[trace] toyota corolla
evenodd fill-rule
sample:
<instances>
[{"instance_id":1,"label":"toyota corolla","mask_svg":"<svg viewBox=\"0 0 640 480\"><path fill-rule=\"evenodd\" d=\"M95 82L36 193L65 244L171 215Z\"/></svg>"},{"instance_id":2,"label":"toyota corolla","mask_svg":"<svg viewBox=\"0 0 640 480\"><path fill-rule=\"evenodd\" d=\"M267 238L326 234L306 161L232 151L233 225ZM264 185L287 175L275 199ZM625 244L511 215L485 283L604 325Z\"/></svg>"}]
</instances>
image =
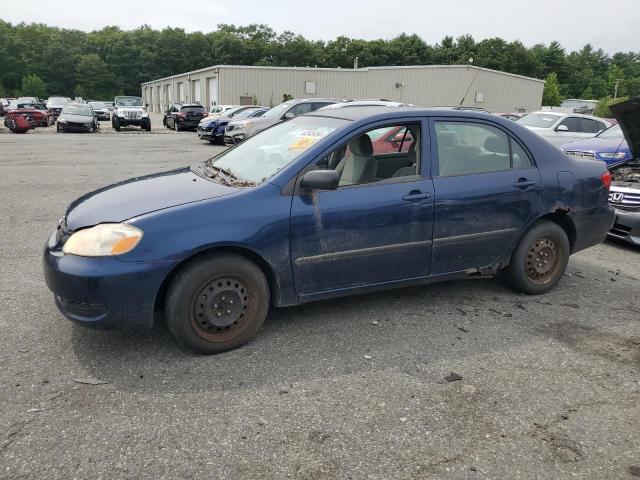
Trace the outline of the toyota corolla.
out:
<instances>
[{"instance_id":1,"label":"toyota corolla","mask_svg":"<svg viewBox=\"0 0 640 480\"><path fill-rule=\"evenodd\" d=\"M501 276L512 289L529 294L544 294L562 279L570 255L603 241L613 222L613 211L607 202L611 177L603 162L573 159L516 122L478 112L380 107L365 107L312 112L278 124L197 166L136 178L89 193L71 204L44 246L44 275L60 311L71 320L94 327L150 327L156 312L164 311L169 329L179 342L200 353L215 353L238 347L257 335L270 309L346 295L460 278ZM375 153L369 133L384 129L402 128L409 146Z\"/></svg>"}]
</instances>

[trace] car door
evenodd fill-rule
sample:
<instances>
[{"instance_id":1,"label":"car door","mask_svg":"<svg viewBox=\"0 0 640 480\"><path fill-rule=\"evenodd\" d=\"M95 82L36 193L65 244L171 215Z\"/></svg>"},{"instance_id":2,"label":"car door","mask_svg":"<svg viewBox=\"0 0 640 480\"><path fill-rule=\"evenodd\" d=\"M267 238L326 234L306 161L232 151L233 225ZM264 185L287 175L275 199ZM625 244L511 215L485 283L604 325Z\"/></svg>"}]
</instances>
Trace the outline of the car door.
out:
<instances>
[{"instance_id":1,"label":"car door","mask_svg":"<svg viewBox=\"0 0 640 480\"><path fill-rule=\"evenodd\" d=\"M341 184L336 190L322 191L297 191L292 200L291 217L291 241L292 265L297 293L304 294L425 276L429 273L433 227L433 186L429 170L429 163L420 142L415 145L415 164L412 168L402 167L387 178L381 179L376 176L376 160L373 156L373 148L366 132L374 128L356 133L339 148L324 154L310 169L334 169L341 173ZM408 122L394 122L390 127L398 124L409 125L421 139L422 124L414 119Z\"/></svg>"},{"instance_id":2,"label":"car door","mask_svg":"<svg viewBox=\"0 0 640 480\"><path fill-rule=\"evenodd\" d=\"M431 120L432 157L434 162L435 220L433 246L432 275L442 274L486 267L494 264L509 250L538 209L538 198L541 182L539 173L530 155L519 141L498 125L481 120L435 118Z\"/></svg>"}]
</instances>

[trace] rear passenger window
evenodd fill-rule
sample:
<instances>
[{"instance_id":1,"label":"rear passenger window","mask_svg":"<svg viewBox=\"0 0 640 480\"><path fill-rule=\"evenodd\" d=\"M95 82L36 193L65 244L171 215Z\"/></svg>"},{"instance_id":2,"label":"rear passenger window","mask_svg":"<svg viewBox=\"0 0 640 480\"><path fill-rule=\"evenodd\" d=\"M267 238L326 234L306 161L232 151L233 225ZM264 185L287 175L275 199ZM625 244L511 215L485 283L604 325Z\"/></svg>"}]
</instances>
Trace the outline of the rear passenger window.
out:
<instances>
[{"instance_id":1,"label":"rear passenger window","mask_svg":"<svg viewBox=\"0 0 640 480\"><path fill-rule=\"evenodd\" d=\"M598 124L596 121L590 119L582 118L580 120L580 132L587 133L596 133L599 131Z\"/></svg>"},{"instance_id":2,"label":"rear passenger window","mask_svg":"<svg viewBox=\"0 0 640 480\"><path fill-rule=\"evenodd\" d=\"M567 117L560 125L566 126L569 132L579 132L579 118L577 117Z\"/></svg>"},{"instance_id":3,"label":"rear passenger window","mask_svg":"<svg viewBox=\"0 0 640 480\"><path fill-rule=\"evenodd\" d=\"M510 140L507 134L501 130L485 124L465 122L436 122L435 128L440 176L449 176L509 170L513 168L528 168L532 166L530 158L518 143Z\"/></svg>"}]
</instances>

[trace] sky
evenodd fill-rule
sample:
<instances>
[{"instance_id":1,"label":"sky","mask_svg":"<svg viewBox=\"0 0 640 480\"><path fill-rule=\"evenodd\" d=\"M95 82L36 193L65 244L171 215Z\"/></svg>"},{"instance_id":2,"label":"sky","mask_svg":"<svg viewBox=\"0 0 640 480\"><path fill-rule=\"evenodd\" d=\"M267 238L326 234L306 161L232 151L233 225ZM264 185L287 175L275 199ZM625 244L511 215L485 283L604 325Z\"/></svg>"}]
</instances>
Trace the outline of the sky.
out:
<instances>
[{"instance_id":1,"label":"sky","mask_svg":"<svg viewBox=\"0 0 640 480\"><path fill-rule=\"evenodd\" d=\"M380 0L323 0L319 1L265 0L199 0L195 1L157 0L142 1L138 0L0 0L0 19L13 23L38 22L60 27L81 29L87 31L99 29L106 25L117 25L124 29L132 29L144 24L160 29L168 26L183 28L188 31L213 31L219 23L242 25L252 23L266 23L279 33L288 29L311 39L331 40L340 35L362 39L392 38L403 32L420 35L428 44L437 44L446 34L455 37L469 33L477 40L498 36L508 41L521 40L526 46L558 40L568 51L580 49L586 42L609 53L620 51L640 51L640 0Z\"/></svg>"}]
</instances>

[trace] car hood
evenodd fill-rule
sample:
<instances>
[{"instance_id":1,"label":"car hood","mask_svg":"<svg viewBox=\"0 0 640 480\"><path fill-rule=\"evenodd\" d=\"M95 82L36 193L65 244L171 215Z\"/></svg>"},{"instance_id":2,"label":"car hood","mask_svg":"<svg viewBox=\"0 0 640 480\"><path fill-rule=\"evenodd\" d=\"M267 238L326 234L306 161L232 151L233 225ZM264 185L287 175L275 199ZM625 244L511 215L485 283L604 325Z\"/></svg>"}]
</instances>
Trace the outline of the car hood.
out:
<instances>
[{"instance_id":1,"label":"car hood","mask_svg":"<svg viewBox=\"0 0 640 480\"><path fill-rule=\"evenodd\" d=\"M281 119L277 117L256 117L254 118L246 119L228 122L237 125L244 125L269 126L278 123Z\"/></svg>"},{"instance_id":2,"label":"car hood","mask_svg":"<svg viewBox=\"0 0 640 480\"><path fill-rule=\"evenodd\" d=\"M65 214L67 227L72 230L107 222L121 222L140 215L188 203L224 196L237 192L239 188L226 186L206 179L192 172L190 167L184 168L126 180L86 194L70 204Z\"/></svg>"},{"instance_id":3,"label":"car hood","mask_svg":"<svg viewBox=\"0 0 640 480\"><path fill-rule=\"evenodd\" d=\"M561 148L564 151L578 151L598 153L614 153L623 148L626 147L624 139L616 138L607 138L593 137L587 139L570 142L562 145Z\"/></svg>"},{"instance_id":4,"label":"car hood","mask_svg":"<svg viewBox=\"0 0 640 480\"><path fill-rule=\"evenodd\" d=\"M634 159L640 159L640 98L634 98L614 105L613 104L610 108L619 124L625 137L632 155Z\"/></svg>"},{"instance_id":5,"label":"car hood","mask_svg":"<svg viewBox=\"0 0 640 480\"><path fill-rule=\"evenodd\" d=\"M58 121L64 121L76 123L90 123L94 120L92 116L79 115L75 114L62 114L58 117Z\"/></svg>"}]
</instances>

